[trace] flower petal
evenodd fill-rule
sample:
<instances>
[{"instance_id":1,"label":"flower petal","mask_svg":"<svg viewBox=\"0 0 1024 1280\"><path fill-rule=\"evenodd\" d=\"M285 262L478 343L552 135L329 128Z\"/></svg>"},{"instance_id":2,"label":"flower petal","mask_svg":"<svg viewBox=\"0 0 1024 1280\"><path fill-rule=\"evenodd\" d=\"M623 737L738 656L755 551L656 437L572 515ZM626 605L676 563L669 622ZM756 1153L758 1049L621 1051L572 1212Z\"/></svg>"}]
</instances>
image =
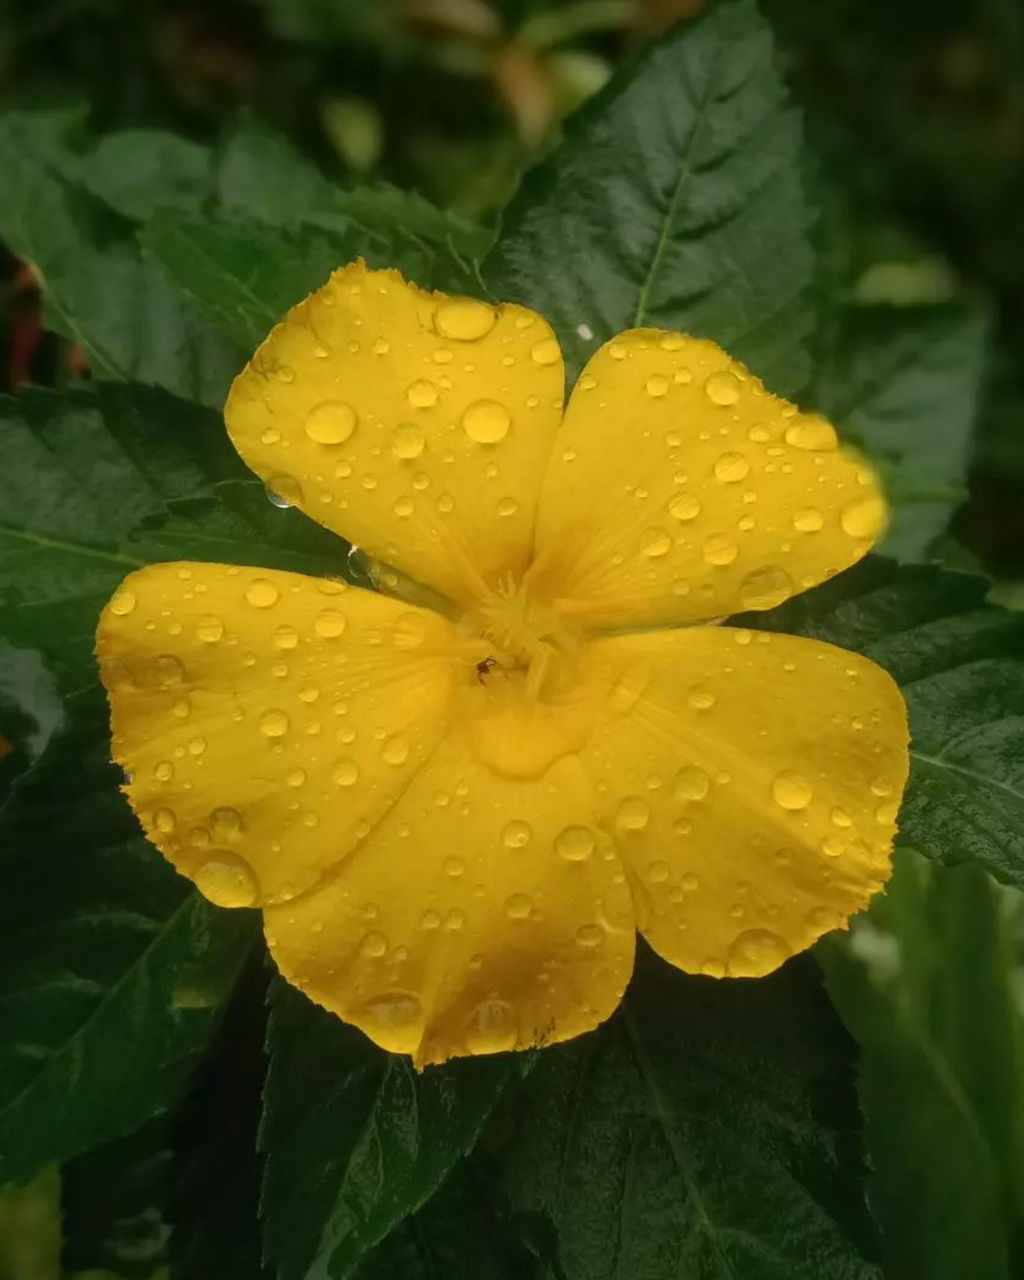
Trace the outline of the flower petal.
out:
<instances>
[{"instance_id":1,"label":"flower petal","mask_svg":"<svg viewBox=\"0 0 1024 1280\"><path fill-rule=\"evenodd\" d=\"M860 910L888 877L897 810L908 772L908 729L903 698L888 674L865 658L814 640L729 628L695 627L595 641L592 658L634 672L633 701L619 718L608 722L579 755L605 803L603 821L614 834L634 882L640 930L660 954L685 971L759 977Z\"/></svg>"},{"instance_id":2,"label":"flower petal","mask_svg":"<svg viewBox=\"0 0 1024 1280\"><path fill-rule=\"evenodd\" d=\"M322 524L453 599L464 602L479 595L481 579L493 583L506 572L521 573L528 558L538 489L562 407L564 373L561 353L549 325L538 315L516 304L490 305L476 300L423 292L392 270L374 272L358 262L335 272L328 283L286 314L235 381L224 410L230 436L245 461L276 492Z\"/></svg>"},{"instance_id":3,"label":"flower petal","mask_svg":"<svg viewBox=\"0 0 1024 1280\"><path fill-rule=\"evenodd\" d=\"M587 626L640 626L712 619L748 609L764 609L843 570L865 554L883 527L886 511L873 472L836 447L835 431L820 418L797 414L795 407L765 391L759 381L715 344L666 331L643 329L622 333L594 354L574 388L542 488L536 538L538 554L546 565L547 589Z\"/></svg>"},{"instance_id":4,"label":"flower petal","mask_svg":"<svg viewBox=\"0 0 1024 1280\"><path fill-rule=\"evenodd\" d=\"M114 756L130 776L125 791L150 840L214 902L229 907L284 900L307 888L339 861L394 802L443 735L454 677L450 625L438 615L335 581L276 571L197 563L156 564L129 575L103 612L98 629L97 651L111 706Z\"/></svg>"},{"instance_id":5,"label":"flower petal","mask_svg":"<svg viewBox=\"0 0 1024 1280\"><path fill-rule=\"evenodd\" d=\"M632 970L635 924L629 887L611 841L594 828L591 790L574 757L564 757L539 780L524 782L503 777L479 762L457 725L451 737L356 853L321 886L284 907L269 908L264 916L269 946L284 976L389 1051L413 1054L418 1066L448 1058L557 1042L585 1032L602 1022L617 1006Z\"/></svg>"}]
</instances>

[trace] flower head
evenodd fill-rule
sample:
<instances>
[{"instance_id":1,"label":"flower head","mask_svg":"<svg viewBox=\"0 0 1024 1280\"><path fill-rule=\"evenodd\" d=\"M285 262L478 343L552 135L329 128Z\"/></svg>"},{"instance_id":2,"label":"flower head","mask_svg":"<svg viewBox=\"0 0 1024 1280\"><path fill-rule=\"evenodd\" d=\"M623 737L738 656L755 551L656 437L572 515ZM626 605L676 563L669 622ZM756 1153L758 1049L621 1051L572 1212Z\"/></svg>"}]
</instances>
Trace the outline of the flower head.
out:
<instances>
[{"instance_id":1,"label":"flower head","mask_svg":"<svg viewBox=\"0 0 1024 1280\"><path fill-rule=\"evenodd\" d=\"M636 929L666 960L690 972L747 977L765 974L861 909L888 876L896 813L908 770L906 708L891 678L868 660L820 642L720 625L731 613L766 609L844 569L868 551L886 515L874 473L839 448L832 427L777 398L713 343L650 328L623 332L591 358L563 411L563 358L549 325L527 308L431 294L360 263L343 268L281 322L235 381L225 410L229 434L245 461L277 492L377 560L384 593L280 571L196 563L157 564L130 575L103 612L96 644L111 702L116 759L131 773L125 790L149 837L214 903L263 907L268 944L284 976L385 1047L420 1062L564 1040L594 1027L614 1010L631 974Z\"/></svg>"}]
</instances>

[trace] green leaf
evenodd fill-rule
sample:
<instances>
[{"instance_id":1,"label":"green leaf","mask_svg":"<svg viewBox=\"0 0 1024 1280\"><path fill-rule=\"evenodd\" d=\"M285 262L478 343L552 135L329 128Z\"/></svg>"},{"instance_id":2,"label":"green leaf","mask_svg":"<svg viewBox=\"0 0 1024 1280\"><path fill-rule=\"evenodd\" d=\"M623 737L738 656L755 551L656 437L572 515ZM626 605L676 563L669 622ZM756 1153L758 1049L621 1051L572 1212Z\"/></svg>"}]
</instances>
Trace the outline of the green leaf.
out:
<instances>
[{"instance_id":1,"label":"green leaf","mask_svg":"<svg viewBox=\"0 0 1024 1280\"><path fill-rule=\"evenodd\" d=\"M29 650L17 649L0 642L0 804L5 797L14 779L39 758L62 719L62 705L53 678L39 655Z\"/></svg>"},{"instance_id":2,"label":"green leaf","mask_svg":"<svg viewBox=\"0 0 1024 1280\"><path fill-rule=\"evenodd\" d=\"M61 1245L60 1198L60 1177L57 1167L49 1167L25 1187L8 1187L0 1189L0 1280L61 1280L60 1255Z\"/></svg>"},{"instance_id":3,"label":"green leaf","mask_svg":"<svg viewBox=\"0 0 1024 1280\"><path fill-rule=\"evenodd\" d=\"M863 1197L864 1166L853 1082L854 1050L823 993L813 961L798 958L767 979L722 981L682 975L645 952L623 1008L597 1032L543 1053L525 1088L509 1173L512 1207L527 1216L549 1280L619 1280L867 1280L879 1276L871 1260L874 1236Z\"/></svg>"},{"instance_id":4,"label":"green leaf","mask_svg":"<svg viewBox=\"0 0 1024 1280\"><path fill-rule=\"evenodd\" d=\"M150 561L195 558L324 573L341 569L348 545L294 512L277 509L234 452L219 415L155 389L107 384L77 387L63 394L32 389L16 399L0 398L0 443L5 461L0 480L0 633L13 643L40 649L63 684L91 679L93 638L98 611L126 572Z\"/></svg>"},{"instance_id":5,"label":"green leaf","mask_svg":"<svg viewBox=\"0 0 1024 1280\"><path fill-rule=\"evenodd\" d=\"M473 1143L515 1065L505 1056L463 1060L417 1073L406 1057L384 1053L355 1029L317 1007L280 980L273 987L268 1049L270 1064L261 1137L266 1164L263 1200L266 1254L280 1280L347 1277L371 1247L430 1196Z\"/></svg>"},{"instance_id":6,"label":"green leaf","mask_svg":"<svg viewBox=\"0 0 1024 1280\"><path fill-rule=\"evenodd\" d=\"M800 175L800 131L777 72L771 33L751 0L723 0L695 22L682 24L616 77L569 122L562 145L529 176L507 211L502 239L484 264L484 277L495 296L522 301L544 314L556 328L573 374L599 344L629 326L661 326L718 340L778 393L793 394L801 388L809 371L805 345L813 320L808 297L813 262L807 234L809 216Z\"/></svg>"},{"instance_id":7,"label":"green leaf","mask_svg":"<svg viewBox=\"0 0 1024 1280\"><path fill-rule=\"evenodd\" d=\"M106 704L92 688L67 700L67 723L36 767L21 778L0 815L0 866L6 891L0 900L0 1019L0 1181L27 1179L51 1161L66 1159L132 1130L173 1101L187 1082L196 1054L208 1039L256 933L255 914L219 912L196 895L138 832L136 822L117 788L117 772L109 762Z\"/></svg>"},{"instance_id":8,"label":"green leaf","mask_svg":"<svg viewBox=\"0 0 1024 1280\"><path fill-rule=\"evenodd\" d=\"M74 119L65 113L39 116L9 112L0 116L0 169L5 175L7 195L0 203L0 235L18 256L33 264L42 279L47 325L85 350L93 374L101 379L130 380L158 385L206 403L222 404L231 378L245 360L241 353L185 304L157 269L143 261L129 225L66 174L75 172L79 160L69 138Z\"/></svg>"},{"instance_id":9,"label":"green leaf","mask_svg":"<svg viewBox=\"0 0 1024 1280\"><path fill-rule=\"evenodd\" d=\"M813 636L864 653L888 669L902 688L910 712L912 773L900 815L900 841L948 864L978 860L995 878L1024 887L1024 615L986 603L987 580L924 566L899 568L888 561L872 558L827 584L751 621L769 629Z\"/></svg>"},{"instance_id":10,"label":"green leaf","mask_svg":"<svg viewBox=\"0 0 1024 1280\"><path fill-rule=\"evenodd\" d=\"M881 549L883 553L905 560L922 559L947 527L952 513L966 495L966 473L985 357L987 321L980 309L950 304L925 307L849 307L840 311L829 332L829 349L816 377L815 398L819 408L836 423L845 439L861 447L881 470L893 508L894 520Z\"/></svg>"},{"instance_id":11,"label":"green leaf","mask_svg":"<svg viewBox=\"0 0 1024 1280\"><path fill-rule=\"evenodd\" d=\"M102 136L81 160L79 174L86 187L112 209L131 221L144 221L163 208L199 210L212 188L212 156L209 148L169 132L152 129L127 129Z\"/></svg>"}]
</instances>

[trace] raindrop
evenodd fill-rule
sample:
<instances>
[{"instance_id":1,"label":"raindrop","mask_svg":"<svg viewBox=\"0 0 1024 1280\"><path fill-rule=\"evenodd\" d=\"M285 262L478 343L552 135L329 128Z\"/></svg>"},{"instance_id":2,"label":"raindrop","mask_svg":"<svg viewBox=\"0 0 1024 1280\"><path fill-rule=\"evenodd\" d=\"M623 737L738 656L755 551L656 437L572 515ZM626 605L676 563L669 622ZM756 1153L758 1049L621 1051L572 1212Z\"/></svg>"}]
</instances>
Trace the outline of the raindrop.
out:
<instances>
[{"instance_id":1,"label":"raindrop","mask_svg":"<svg viewBox=\"0 0 1024 1280\"><path fill-rule=\"evenodd\" d=\"M435 405L438 399L438 391L436 386L431 382L425 379L419 379L410 384L406 392L408 401L416 408L429 408Z\"/></svg>"},{"instance_id":2,"label":"raindrop","mask_svg":"<svg viewBox=\"0 0 1024 1280\"><path fill-rule=\"evenodd\" d=\"M630 831L638 831L643 829L647 826L650 816L649 806L641 798L633 796L623 800L616 813L616 823L619 828Z\"/></svg>"},{"instance_id":3,"label":"raindrop","mask_svg":"<svg viewBox=\"0 0 1024 1280\"><path fill-rule=\"evenodd\" d=\"M510 517L516 514L519 510L519 503L515 498L509 497L505 497L500 499L497 505L497 512L500 517Z\"/></svg>"},{"instance_id":4,"label":"raindrop","mask_svg":"<svg viewBox=\"0 0 1024 1280\"><path fill-rule=\"evenodd\" d=\"M651 376L646 380L645 387L646 393L653 398L663 398L667 393L670 385L668 380L664 375L656 374Z\"/></svg>"},{"instance_id":5,"label":"raindrop","mask_svg":"<svg viewBox=\"0 0 1024 1280\"><path fill-rule=\"evenodd\" d=\"M321 611L314 621L314 630L319 637L332 639L340 637L346 629L346 618L336 610L327 608Z\"/></svg>"},{"instance_id":6,"label":"raindrop","mask_svg":"<svg viewBox=\"0 0 1024 1280\"><path fill-rule=\"evenodd\" d=\"M860 539L873 539L879 534L886 522L886 505L879 495L873 495L851 503L844 507L840 516L840 522L843 529L849 536Z\"/></svg>"},{"instance_id":7,"label":"raindrop","mask_svg":"<svg viewBox=\"0 0 1024 1280\"><path fill-rule=\"evenodd\" d=\"M293 477L283 474L272 476L266 483L265 488L268 500L277 507L284 509L302 504L302 491L299 482Z\"/></svg>"},{"instance_id":8,"label":"raindrop","mask_svg":"<svg viewBox=\"0 0 1024 1280\"><path fill-rule=\"evenodd\" d=\"M210 818L210 827L215 838L222 841L235 841L241 838L244 833L244 824L241 815L236 809L229 807L220 807L212 811Z\"/></svg>"},{"instance_id":9,"label":"raindrop","mask_svg":"<svg viewBox=\"0 0 1024 1280\"><path fill-rule=\"evenodd\" d=\"M690 766L682 769L677 773L675 780L675 797L681 801L698 801L704 799L710 791L710 778L704 770L696 766Z\"/></svg>"},{"instance_id":10,"label":"raindrop","mask_svg":"<svg viewBox=\"0 0 1024 1280\"><path fill-rule=\"evenodd\" d=\"M421 1004L414 995L402 992L387 992L375 997L367 1002L362 1009L363 1018L382 1033L412 1026L421 1018Z\"/></svg>"},{"instance_id":11,"label":"raindrop","mask_svg":"<svg viewBox=\"0 0 1024 1280\"><path fill-rule=\"evenodd\" d=\"M595 836L589 828L581 825L573 825L565 828L559 833L555 840L555 849L558 854L567 861L574 862L584 861L592 855L596 845Z\"/></svg>"},{"instance_id":12,"label":"raindrop","mask_svg":"<svg viewBox=\"0 0 1024 1280\"><path fill-rule=\"evenodd\" d=\"M695 519L701 511L701 503L697 497L688 493L680 493L671 499L668 505L669 513L675 518L684 522Z\"/></svg>"},{"instance_id":13,"label":"raindrop","mask_svg":"<svg viewBox=\"0 0 1024 1280\"><path fill-rule=\"evenodd\" d=\"M279 600L279 592L276 586L268 580L263 578L257 578L248 586L245 592L245 598L251 606L259 608L266 608L274 605Z\"/></svg>"},{"instance_id":14,"label":"raindrop","mask_svg":"<svg viewBox=\"0 0 1024 1280\"><path fill-rule=\"evenodd\" d=\"M714 474L716 479L723 483L735 483L741 481L749 474L750 468L749 463L743 455L737 452L728 452L721 455L714 464Z\"/></svg>"},{"instance_id":15,"label":"raindrop","mask_svg":"<svg viewBox=\"0 0 1024 1280\"><path fill-rule=\"evenodd\" d=\"M497 314L494 308L480 301L470 298L453 298L437 306L434 319L437 332L444 337L460 341L475 341L481 339L492 330L497 320Z\"/></svg>"},{"instance_id":16,"label":"raindrop","mask_svg":"<svg viewBox=\"0 0 1024 1280\"><path fill-rule=\"evenodd\" d=\"M274 646L283 650L289 650L295 648L298 643L298 635L292 627L285 625L281 625L275 630L274 637Z\"/></svg>"},{"instance_id":17,"label":"raindrop","mask_svg":"<svg viewBox=\"0 0 1024 1280\"><path fill-rule=\"evenodd\" d=\"M171 761L164 760L157 763L154 769L154 777L161 782L168 782L174 777L174 767Z\"/></svg>"},{"instance_id":18,"label":"raindrop","mask_svg":"<svg viewBox=\"0 0 1024 1280\"><path fill-rule=\"evenodd\" d=\"M784 436L785 442L795 448L806 451L825 452L834 451L838 445L835 431L831 424L817 415L808 415L800 418L787 427Z\"/></svg>"},{"instance_id":19,"label":"raindrop","mask_svg":"<svg viewBox=\"0 0 1024 1280\"><path fill-rule=\"evenodd\" d=\"M382 749L382 756L385 762L391 765L398 766L406 762L410 749L408 739L403 734L394 734L386 740Z\"/></svg>"},{"instance_id":20,"label":"raindrop","mask_svg":"<svg viewBox=\"0 0 1024 1280\"><path fill-rule=\"evenodd\" d=\"M525 919L529 916L533 905L531 900L526 894L514 894L508 898L505 904L506 915L511 919Z\"/></svg>"},{"instance_id":21,"label":"raindrop","mask_svg":"<svg viewBox=\"0 0 1024 1280\"><path fill-rule=\"evenodd\" d=\"M711 536L705 540L702 549L703 558L709 564L717 566L725 566L731 564L738 556L738 547L735 541L727 535L717 534Z\"/></svg>"},{"instance_id":22,"label":"raindrop","mask_svg":"<svg viewBox=\"0 0 1024 1280\"><path fill-rule=\"evenodd\" d=\"M577 931L575 937L578 946L588 949L592 949L601 946L606 938L605 930L597 924L588 924L580 927Z\"/></svg>"},{"instance_id":23,"label":"raindrop","mask_svg":"<svg viewBox=\"0 0 1024 1280\"><path fill-rule=\"evenodd\" d=\"M345 759L339 762L332 772L332 779L338 786L351 786L356 782L359 776L359 770L354 761Z\"/></svg>"},{"instance_id":24,"label":"raindrop","mask_svg":"<svg viewBox=\"0 0 1024 1280\"><path fill-rule=\"evenodd\" d=\"M799 509L793 516L793 525L798 531L808 533L820 531L824 524L824 517L818 509L811 507Z\"/></svg>"},{"instance_id":25,"label":"raindrop","mask_svg":"<svg viewBox=\"0 0 1024 1280\"><path fill-rule=\"evenodd\" d=\"M135 593L129 589L124 588L115 593L108 605L110 612L118 616L124 616L131 613L135 609L137 601Z\"/></svg>"},{"instance_id":26,"label":"raindrop","mask_svg":"<svg viewBox=\"0 0 1024 1280\"><path fill-rule=\"evenodd\" d=\"M162 688L168 688L182 684L185 677L185 671L182 663L177 657L171 654L163 654L156 657L154 661L158 685Z\"/></svg>"},{"instance_id":27,"label":"raindrop","mask_svg":"<svg viewBox=\"0 0 1024 1280\"><path fill-rule=\"evenodd\" d=\"M357 423L356 411L344 401L329 400L316 405L306 417L304 426L307 436L316 443L327 445L336 445L344 442L353 434Z\"/></svg>"},{"instance_id":28,"label":"raindrop","mask_svg":"<svg viewBox=\"0 0 1024 1280\"><path fill-rule=\"evenodd\" d=\"M173 811L167 808L163 808L155 811L153 818L153 822L157 831L163 834L169 834L175 830L176 824L176 818Z\"/></svg>"},{"instance_id":29,"label":"raindrop","mask_svg":"<svg viewBox=\"0 0 1024 1280\"><path fill-rule=\"evenodd\" d=\"M462 426L469 438L478 444L491 444L496 443L505 437L511 427L511 418L505 407L493 400L480 400L468 406L462 417Z\"/></svg>"},{"instance_id":30,"label":"raindrop","mask_svg":"<svg viewBox=\"0 0 1024 1280\"><path fill-rule=\"evenodd\" d=\"M392 437L391 448L392 453L396 458L406 460L417 458L422 454L425 446L425 438L422 432L415 426L411 424L400 424L396 429Z\"/></svg>"},{"instance_id":31,"label":"raindrop","mask_svg":"<svg viewBox=\"0 0 1024 1280\"><path fill-rule=\"evenodd\" d=\"M493 1053L511 1050L515 1046L518 1036L517 1020L511 1005L498 999L491 999L483 1002L474 1010L467 1024L465 1038L466 1047L473 1054Z\"/></svg>"},{"instance_id":32,"label":"raindrop","mask_svg":"<svg viewBox=\"0 0 1024 1280\"><path fill-rule=\"evenodd\" d=\"M511 848L520 848L529 843L533 834L532 829L525 821L512 820L504 828L502 834L502 840L505 846Z\"/></svg>"},{"instance_id":33,"label":"raindrop","mask_svg":"<svg viewBox=\"0 0 1024 1280\"><path fill-rule=\"evenodd\" d=\"M670 877L670 868L667 862L661 861L655 861L648 867L648 878L650 882L656 884L665 883Z\"/></svg>"},{"instance_id":34,"label":"raindrop","mask_svg":"<svg viewBox=\"0 0 1024 1280\"><path fill-rule=\"evenodd\" d=\"M458 878L464 875L466 870L466 863L464 859L458 856L450 856L444 860L442 867L444 874L452 878Z\"/></svg>"},{"instance_id":35,"label":"raindrop","mask_svg":"<svg viewBox=\"0 0 1024 1280\"><path fill-rule=\"evenodd\" d=\"M701 711L710 709L716 703L716 694L705 685L697 684L690 689L688 696L688 702L691 708Z\"/></svg>"},{"instance_id":36,"label":"raindrop","mask_svg":"<svg viewBox=\"0 0 1024 1280\"><path fill-rule=\"evenodd\" d=\"M787 770L779 773L772 782L772 792L775 802L783 809L794 811L806 808L813 797L813 787L805 777L797 772Z\"/></svg>"},{"instance_id":37,"label":"raindrop","mask_svg":"<svg viewBox=\"0 0 1024 1280\"><path fill-rule=\"evenodd\" d=\"M294 788L300 787L307 781L307 775L305 770L300 767L289 770L286 776L285 780L288 786Z\"/></svg>"},{"instance_id":38,"label":"raindrop","mask_svg":"<svg viewBox=\"0 0 1024 1280\"><path fill-rule=\"evenodd\" d=\"M553 338L547 338L539 341L532 346L530 352L531 358L537 365L546 366L555 364L560 358L561 353L557 341Z\"/></svg>"},{"instance_id":39,"label":"raindrop","mask_svg":"<svg viewBox=\"0 0 1024 1280\"><path fill-rule=\"evenodd\" d=\"M843 855L846 851L846 843L842 838L832 832L824 838L821 843L821 850L827 856L833 858L837 858Z\"/></svg>"},{"instance_id":40,"label":"raindrop","mask_svg":"<svg viewBox=\"0 0 1024 1280\"><path fill-rule=\"evenodd\" d=\"M728 370L720 370L710 375L705 381L704 388L707 398L713 403L722 407L731 406L738 402L741 392L741 385L738 378Z\"/></svg>"},{"instance_id":41,"label":"raindrop","mask_svg":"<svg viewBox=\"0 0 1024 1280\"><path fill-rule=\"evenodd\" d=\"M387 950L387 940L384 934L377 931L371 931L362 938L360 945L361 953L370 958L378 958L384 956Z\"/></svg>"},{"instance_id":42,"label":"raindrop","mask_svg":"<svg viewBox=\"0 0 1024 1280\"><path fill-rule=\"evenodd\" d=\"M767 930L753 929L740 934L730 946L727 957L727 971L731 977L759 977L776 969L793 953L793 949L779 936Z\"/></svg>"},{"instance_id":43,"label":"raindrop","mask_svg":"<svg viewBox=\"0 0 1024 1280\"><path fill-rule=\"evenodd\" d=\"M233 908L252 907L260 895L259 883L251 867L240 857L227 849L216 849L211 851L206 859L196 870L193 876L196 886L205 897L218 906Z\"/></svg>"},{"instance_id":44,"label":"raindrop","mask_svg":"<svg viewBox=\"0 0 1024 1280\"><path fill-rule=\"evenodd\" d=\"M666 554L671 550L672 542L670 537L664 530L652 527L645 530L640 536L640 551L649 558L658 558Z\"/></svg>"},{"instance_id":45,"label":"raindrop","mask_svg":"<svg viewBox=\"0 0 1024 1280\"><path fill-rule=\"evenodd\" d=\"M699 877L693 872L688 872L683 875L680 880L680 886L683 891L687 893L695 892L699 889L700 885Z\"/></svg>"},{"instance_id":46,"label":"raindrop","mask_svg":"<svg viewBox=\"0 0 1024 1280\"><path fill-rule=\"evenodd\" d=\"M740 603L744 609L763 610L773 608L789 598L795 590L794 584L788 574L781 568L770 566L753 571L745 577L740 585Z\"/></svg>"},{"instance_id":47,"label":"raindrop","mask_svg":"<svg viewBox=\"0 0 1024 1280\"><path fill-rule=\"evenodd\" d=\"M262 733L269 738L277 738L285 735L290 727L289 718L284 711L277 709L272 709L264 712L260 719L260 728Z\"/></svg>"}]
</instances>

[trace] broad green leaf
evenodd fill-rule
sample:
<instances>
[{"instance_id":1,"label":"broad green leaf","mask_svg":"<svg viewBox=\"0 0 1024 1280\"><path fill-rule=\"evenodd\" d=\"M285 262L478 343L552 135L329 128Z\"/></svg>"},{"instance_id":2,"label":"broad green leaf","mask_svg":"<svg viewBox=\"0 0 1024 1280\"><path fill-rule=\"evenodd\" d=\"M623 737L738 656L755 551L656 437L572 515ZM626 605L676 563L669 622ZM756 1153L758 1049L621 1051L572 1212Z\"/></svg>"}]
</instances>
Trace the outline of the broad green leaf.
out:
<instances>
[{"instance_id":1,"label":"broad green leaf","mask_svg":"<svg viewBox=\"0 0 1024 1280\"><path fill-rule=\"evenodd\" d=\"M568 123L562 145L528 177L507 211L502 238L484 264L483 276L496 297L521 300L546 315L558 332L572 373L613 333L636 325L680 329L721 343L778 393L799 392L809 371L805 345L813 320L808 298L813 263L806 229L810 219L800 174L801 134L777 71L771 33L752 0L723 0L694 22L682 24L616 77Z\"/></svg>"},{"instance_id":2,"label":"broad green leaf","mask_svg":"<svg viewBox=\"0 0 1024 1280\"><path fill-rule=\"evenodd\" d=\"M504 1056L463 1060L417 1073L406 1057L383 1052L356 1030L315 1006L280 980L273 986L268 1048L270 1066L261 1136L266 1168L263 1198L266 1256L279 1280L348 1277L366 1253L429 1197L472 1145L514 1067Z\"/></svg>"},{"instance_id":3,"label":"broad green leaf","mask_svg":"<svg viewBox=\"0 0 1024 1280\"><path fill-rule=\"evenodd\" d=\"M102 136L81 159L78 172L85 186L113 210L134 222L144 221L163 208L200 209L212 189L212 156L209 148L169 132L152 129L127 129Z\"/></svg>"},{"instance_id":4,"label":"broad green leaf","mask_svg":"<svg viewBox=\"0 0 1024 1280\"><path fill-rule=\"evenodd\" d=\"M66 1163L62 1168L63 1263L66 1270L74 1273L101 1268L134 1280L149 1276L166 1258L170 1226L168 1219L168 1189L171 1157L167 1117L158 1117L127 1136L104 1144Z\"/></svg>"},{"instance_id":5,"label":"broad green leaf","mask_svg":"<svg viewBox=\"0 0 1024 1280\"><path fill-rule=\"evenodd\" d=\"M881 551L902 560L923 559L966 495L967 467L984 363L987 326L981 310L951 304L926 307L849 307L841 309L829 328L828 350L816 376L815 395L818 407L835 422L846 440L861 447L881 470L893 508L893 522Z\"/></svg>"},{"instance_id":6,"label":"broad green leaf","mask_svg":"<svg viewBox=\"0 0 1024 1280\"><path fill-rule=\"evenodd\" d=\"M20 779L0 815L0 866L6 891L0 899L0 1128L0 1182L27 1179L51 1161L67 1159L130 1131L173 1102L186 1084L196 1055L209 1037L257 930L253 912L220 912L197 896L142 837L117 787L117 772L109 762L106 706L94 688L67 699L67 726L54 738L40 763Z\"/></svg>"},{"instance_id":7,"label":"broad green leaf","mask_svg":"<svg viewBox=\"0 0 1024 1280\"><path fill-rule=\"evenodd\" d=\"M60 722L62 715L62 705L53 678L37 652L13 647L0 642L0 804L5 797L14 779L39 758Z\"/></svg>"},{"instance_id":8,"label":"broad green leaf","mask_svg":"<svg viewBox=\"0 0 1024 1280\"><path fill-rule=\"evenodd\" d=\"M683 975L644 953L623 1007L597 1032L543 1053L526 1085L508 1174L512 1207L527 1216L549 1280L876 1280L873 1234L864 1199L864 1167L854 1086L854 1048L831 1009L811 960L798 958L767 979L722 981Z\"/></svg>"},{"instance_id":9,"label":"broad green leaf","mask_svg":"<svg viewBox=\"0 0 1024 1280\"><path fill-rule=\"evenodd\" d=\"M155 389L99 383L60 393L32 390L14 399L0 397L0 444L5 462L0 478L0 633L13 643L37 648L47 656L61 682L79 683L93 673L93 635L99 610L126 572L150 561L197 558L323 573L342 569L347 545L293 511L279 510L233 452L219 415Z\"/></svg>"},{"instance_id":10,"label":"broad green leaf","mask_svg":"<svg viewBox=\"0 0 1024 1280\"><path fill-rule=\"evenodd\" d=\"M756 625L820 638L843 647L859 650L888 669L902 688L910 712L912 773L900 815L900 841L946 863L978 861L997 879L1024 887L1024 615L986 603L986 579L925 566L899 568L888 561L872 558L821 587L755 619Z\"/></svg>"},{"instance_id":11,"label":"broad green leaf","mask_svg":"<svg viewBox=\"0 0 1024 1280\"><path fill-rule=\"evenodd\" d=\"M129 225L68 175L79 162L68 135L75 120L64 114L36 116L9 112L0 116L0 171L5 175L5 195L0 204L0 236L17 255L31 263L40 276L46 306L44 319L49 326L84 349L95 377L155 384L209 404L222 404L231 378L244 361L240 352L201 319L177 294L155 267L143 261Z\"/></svg>"}]
</instances>

